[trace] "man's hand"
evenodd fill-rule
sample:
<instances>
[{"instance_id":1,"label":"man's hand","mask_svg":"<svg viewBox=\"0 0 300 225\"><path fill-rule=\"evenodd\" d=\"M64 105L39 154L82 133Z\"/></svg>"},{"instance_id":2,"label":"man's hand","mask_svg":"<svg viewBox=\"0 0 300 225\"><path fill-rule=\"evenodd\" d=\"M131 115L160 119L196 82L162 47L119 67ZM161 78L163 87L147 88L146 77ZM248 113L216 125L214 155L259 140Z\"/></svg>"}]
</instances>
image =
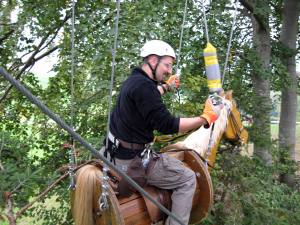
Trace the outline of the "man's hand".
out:
<instances>
[{"instance_id":1,"label":"man's hand","mask_svg":"<svg viewBox=\"0 0 300 225\"><path fill-rule=\"evenodd\" d=\"M166 82L167 86L168 84L168 90L170 91L174 91L175 89L179 89L180 85L180 81L177 75L171 75L167 81Z\"/></svg>"},{"instance_id":2,"label":"man's hand","mask_svg":"<svg viewBox=\"0 0 300 225\"><path fill-rule=\"evenodd\" d=\"M221 112L221 110L224 106L222 102L218 102L218 104L213 104L212 99L210 98L208 98L205 103L205 107L204 108L203 113L200 117L204 118L207 122L207 124L203 127L208 128L209 128L211 124L215 122L218 118Z\"/></svg>"}]
</instances>

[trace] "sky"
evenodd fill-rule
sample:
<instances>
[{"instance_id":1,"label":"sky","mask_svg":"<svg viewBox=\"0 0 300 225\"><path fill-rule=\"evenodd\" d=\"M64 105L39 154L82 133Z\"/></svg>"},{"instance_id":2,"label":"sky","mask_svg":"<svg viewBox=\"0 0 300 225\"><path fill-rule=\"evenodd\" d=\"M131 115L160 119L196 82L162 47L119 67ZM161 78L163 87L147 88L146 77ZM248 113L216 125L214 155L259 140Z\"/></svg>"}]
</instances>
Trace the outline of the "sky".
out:
<instances>
[{"instance_id":1,"label":"sky","mask_svg":"<svg viewBox=\"0 0 300 225\"><path fill-rule=\"evenodd\" d=\"M38 79L43 87L44 88L46 88L48 83L49 78L55 76L55 72L51 71L57 60L57 56L53 55L49 57L45 57L36 63L35 64L31 70L31 71Z\"/></svg>"},{"instance_id":2,"label":"sky","mask_svg":"<svg viewBox=\"0 0 300 225\"><path fill-rule=\"evenodd\" d=\"M37 61L31 69L31 71L39 80L41 84L44 88L47 87L48 82L49 78L55 76L55 74L52 70L57 60L57 53L55 52L50 55L41 59L42 60ZM19 7L17 6L14 11L13 10L10 17L11 23L16 23L18 20ZM24 31L27 35L28 37L30 34L30 30L25 28ZM27 60L25 56L23 60L23 62ZM58 39L55 41L58 41L60 36L61 35L58 35ZM20 56L24 53L19 53L19 57ZM59 32L62 33L62 31Z\"/></svg>"}]
</instances>

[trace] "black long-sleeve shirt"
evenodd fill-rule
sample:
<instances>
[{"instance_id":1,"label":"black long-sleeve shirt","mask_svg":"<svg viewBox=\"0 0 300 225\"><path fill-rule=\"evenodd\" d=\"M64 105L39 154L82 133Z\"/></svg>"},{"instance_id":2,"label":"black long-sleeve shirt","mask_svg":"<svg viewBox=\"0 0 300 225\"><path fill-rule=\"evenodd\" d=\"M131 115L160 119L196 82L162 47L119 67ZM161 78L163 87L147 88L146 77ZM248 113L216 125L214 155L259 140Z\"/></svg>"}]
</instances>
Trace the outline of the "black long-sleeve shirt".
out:
<instances>
[{"instance_id":1,"label":"black long-sleeve shirt","mask_svg":"<svg viewBox=\"0 0 300 225\"><path fill-rule=\"evenodd\" d=\"M145 72L140 68L135 68L129 78L124 82L117 100L117 103L111 115L110 131L117 138L132 143L146 144L153 140L153 131L156 130L165 134L177 133L179 129L179 119L171 115L162 101L160 93L157 88L157 82L149 78Z\"/></svg>"}]
</instances>

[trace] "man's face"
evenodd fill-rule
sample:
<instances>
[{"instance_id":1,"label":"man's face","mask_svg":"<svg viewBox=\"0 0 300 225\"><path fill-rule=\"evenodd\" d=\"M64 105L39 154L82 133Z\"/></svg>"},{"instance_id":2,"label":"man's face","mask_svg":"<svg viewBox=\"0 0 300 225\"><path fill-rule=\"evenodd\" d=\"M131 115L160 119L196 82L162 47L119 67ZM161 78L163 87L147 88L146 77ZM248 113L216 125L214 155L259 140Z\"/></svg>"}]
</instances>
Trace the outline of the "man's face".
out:
<instances>
[{"instance_id":1,"label":"man's face","mask_svg":"<svg viewBox=\"0 0 300 225\"><path fill-rule=\"evenodd\" d=\"M163 56L165 57L162 57L156 71L156 77L157 81L161 82L162 81L166 78L165 77L171 74L172 74L172 68L174 60L172 57L168 56Z\"/></svg>"}]
</instances>

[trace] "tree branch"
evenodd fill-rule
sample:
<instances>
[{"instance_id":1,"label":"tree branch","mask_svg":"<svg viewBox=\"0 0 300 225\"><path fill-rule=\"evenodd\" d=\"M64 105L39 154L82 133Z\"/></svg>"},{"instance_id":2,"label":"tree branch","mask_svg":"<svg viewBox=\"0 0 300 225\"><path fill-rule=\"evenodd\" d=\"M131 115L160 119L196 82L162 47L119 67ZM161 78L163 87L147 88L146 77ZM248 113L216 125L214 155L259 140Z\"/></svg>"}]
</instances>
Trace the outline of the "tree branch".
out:
<instances>
[{"instance_id":1,"label":"tree branch","mask_svg":"<svg viewBox=\"0 0 300 225\"><path fill-rule=\"evenodd\" d=\"M48 41L42 49L40 49L40 51L44 50L51 42L52 44L52 42L56 37L58 34L58 33L62 26L58 27L54 33L53 37Z\"/></svg>"},{"instance_id":2,"label":"tree branch","mask_svg":"<svg viewBox=\"0 0 300 225\"><path fill-rule=\"evenodd\" d=\"M58 33L61 28L60 26L55 32L53 36L47 43L48 44L43 45L45 46L39 50L39 52L43 51L56 37ZM11 67L10 66L9 70L13 70L21 66L22 65L24 65L24 63L13 63ZM20 62L22 58L34 52L31 51L30 53L30 51L24 54L19 58L18 57L18 62ZM43 57L39 57L35 59L35 62L42 58ZM54 46L53 51L50 52L50 53L54 51L54 49L55 48L55 50L59 47L55 47ZM15 64L17 65L14 65Z\"/></svg>"},{"instance_id":3,"label":"tree branch","mask_svg":"<svg viewBox=\"0 0 300 225\"><path fill-rule=\"evenodd\" d=\"M29 208L36 202L43 197L52 189L61 181L66 178L69 174L68 172L64 174L60 177L54 182L49 186L42 192L31 202L20 209L16 214L15 218L17 219L19 217Z\"/></svg>"},{"instance_id":4,"label":"tree branch","mask_svg":"<svg viewBox=\"0 0 300 225\"><path fill-rule=\"evenodd\" d=\"M21 70L15 78L18 80L21 76L26 70L28 68L31 66L32 66L38 61L58 49L58 46L55 46L55 47L49 50L37 58L31 57L29 58ZM9 86L6 90L2 97L0 99L0 103L7 97L10 91L13 87L13 85L9 85ZM34 52L32 56L38 54Z\"/></svg>"},{"instance_id":5,"label":"tree branch","mask_svg":"<svg viewBox=\"0 0 300 225\"><path fill-rule=\"evenodd\" d=\"M47 54L44 53L42 56L38 57L38 60L34 58L41 50L42 47L45 43L53 31L54 30L50 30L46 35L40 42L36 49L31 55L28 60L24 63L24 65L17 75L16 75L15 79L19 80L22 75L26 70L29 67L39 60L47 55ZM64 19L65 20L62 20L58 27L55 30L54 35L56 36L58 32L61 28L64 23L71 17L70 15L66 15ZM4 94L0 99L0 103L7 97L10 91L13 87L13 85L9 85ZM56 50L54 46L53 51L49 50L47 53L49 54ZM50 42L49 42L45 45L48 46ZM53 38L49 41L53 41L54 38Z\"/></svg>"},{"instance_id":6,"label":"tree branch","mask_svg":"<svg viewBox=\"0 0 300 225\"><path fill-rule=\"evenodd\" d=\"M189 31L192 31L193 29L196 25L196 23L197 25L202 17L202 13L201 15L197 17L194 23L194 25L189 28Z\"/></svg>"},{"instance_id":7,"label":"tree branch","mask_svg":"<svg viewBox=\"0 0 300 225\"><path fill-rule=\"evenodd\" d=\"M16 225L16 218L13 213L13 206L12 193L8 192L4 192L4 197L6 202L6 206L7 212L6 216L9 222L9 225Z\"/></svg>"},{"instance_id":8,"label":"tree branch","mask_svg":"<svg viewBox=\"0 0 300 225\"><path fill-rule=\"evenodd\" d=\"M8 39L10 35L11 35L16 31L13 29L4 34L4 36L0 38L0 46L4 40Z\"/></svg>"},{"instance_id":9,"label":"tree branch","mask_svg":"<svg viewBox=\"0 0 300 225\"><path fill-rule=\"evenodd\" d=\"M227 11L235 11L235 8L233 7L225 7L223 8ZM238 13L239 12L242 12L243 9L241 8L237 8Z\"/></svg>"},{"instance_id":10,"label":"tree branch","mask_svg":"<svg viewBox=\"0 0 300 225\"><path fill-rule=\"evenodd\" d=\"M1 26L14 26L18 23L0 23Z\"/></svg>"},{"instance_id":11,"label":"tree branch","mask_svg":"<svg viewBox=\"0 0 300 225\"><path fill-rule=\"evenodd\" d=\"M28 209L36 202L42 198L52 189L60 182L69 176L69 171L67 171L56 180L49 186L43 191L32 201L23 207L14 215L13 213L12 196L13 192L4 192L3 196L6 201L8 212L6 215L10 223L10 225L16 225L16 220ZM94 162L95 164L95 161L86 161L76 167L75 170L76 171L86 165ZM96 162L96 164L100 163L101 162ZM1 218L1 213L0 215L0 220Z\"/></svg>"},{"instance_id":12,"label":"tree branch","mask_svg":"<svg viewBox=\"0 0 300 225\"><path fill-rule=\"evenodd\" d=\"M51 49L49 49L49 50L38 57L34 59L34 64L37 60L38 61L46 56L50 55L52 53L58 49L58 46L56 46Z\"/></svg>"},{"instance_id":13,"label":"tree branch","mask_svg":"<svg viewBox=\"0 0 300 225\"><path fill-rule=\"evenodd\" d=\"M267 26L266 28L263 18L259 15L254 12L254 6L247 0L239 0L239 1L251 14L255 19L259 25L262 29L267 30Z\"/></svg>"},{"instance_id":14,"label":"tree branch","mask_svg":"<svg viewBox=\"0 0 300 225\"><path fill-rule=\"evenodd\" d=\"M66 173L61 176L54 182L49 186L42 192L31 202L23 207L14 215L13 210L13 205L12 192L4 192L3 196L5 200L6 204L7 213L6 216L9 222L9 225L16 225L16 220L29 208L36 202L46 195L49 191L55 187L59 182L66 178L69 174L67 171Z\"/></svg>"}]
</instances>

